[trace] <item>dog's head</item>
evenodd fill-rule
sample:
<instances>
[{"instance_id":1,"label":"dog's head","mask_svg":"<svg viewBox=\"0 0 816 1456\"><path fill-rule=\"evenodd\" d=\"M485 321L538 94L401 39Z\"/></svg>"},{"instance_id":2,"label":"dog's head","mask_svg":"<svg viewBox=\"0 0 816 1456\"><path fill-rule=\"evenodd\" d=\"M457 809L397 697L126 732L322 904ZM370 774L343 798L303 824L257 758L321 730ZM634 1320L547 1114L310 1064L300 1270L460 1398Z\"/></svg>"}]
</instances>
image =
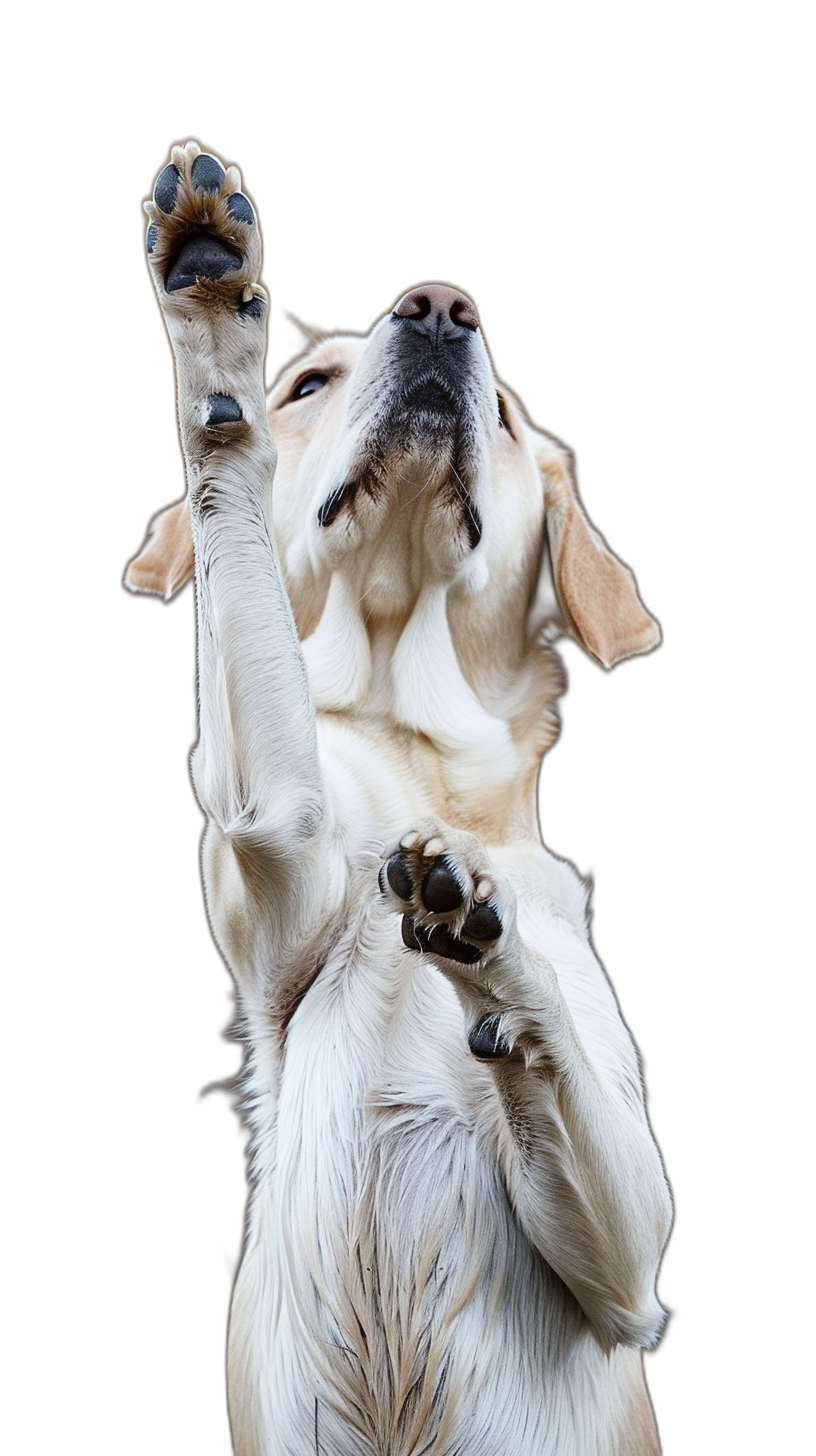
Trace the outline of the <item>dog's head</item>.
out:
<instances>
[{"instance_id":1,"label":"dog's head","mask_svg":"<svg viewBox=\"0 0 816 1456\"><path fill-rule=\"evenodd\" d=\"M318 707L339 710L378 704L400 723L426 734L447 750L484 736L486 722L502 724L505 738L526 739L539 755L558 731L553 705L564 683L549 644L559 629L569 631L604 667L657 645L660 629L641 604L632 573L609 549L586 515L577 492L572 455L557 439L532 426L515 396L495 379L474 303L461 292L436 283L411 290L366 335L320 337L280 375L269 400L269 420L278 455L271 507L281 562ZM128 585L170 595L182 585L193 565L184 503L156 521L153 535L128 569ZM493 759L500 745L493 732Z\"/></svg>"}]
</instances>

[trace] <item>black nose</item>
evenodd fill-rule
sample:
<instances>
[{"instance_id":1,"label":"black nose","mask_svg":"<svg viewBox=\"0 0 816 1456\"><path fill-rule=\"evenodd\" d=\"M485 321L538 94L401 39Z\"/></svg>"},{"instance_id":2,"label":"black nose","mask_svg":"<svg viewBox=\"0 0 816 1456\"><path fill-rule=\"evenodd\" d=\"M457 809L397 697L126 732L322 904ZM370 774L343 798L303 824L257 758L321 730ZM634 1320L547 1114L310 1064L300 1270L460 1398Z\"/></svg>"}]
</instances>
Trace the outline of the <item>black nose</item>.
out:
<instances>
[{"instance_id":1,"label":"black nose","mask_svg":"<svg viewBox=\"0 0 816 1456\"><path fill-rule=\"evenodd\" d=\"M393 316L399 318L409 318L419 321L427 320L429 328L437 328L451 323L474 331L479 328L479 320L475 306L467 296L450 287L436 284L419 287L406 294L393 309Z\"/></svg>"}]
</instances>

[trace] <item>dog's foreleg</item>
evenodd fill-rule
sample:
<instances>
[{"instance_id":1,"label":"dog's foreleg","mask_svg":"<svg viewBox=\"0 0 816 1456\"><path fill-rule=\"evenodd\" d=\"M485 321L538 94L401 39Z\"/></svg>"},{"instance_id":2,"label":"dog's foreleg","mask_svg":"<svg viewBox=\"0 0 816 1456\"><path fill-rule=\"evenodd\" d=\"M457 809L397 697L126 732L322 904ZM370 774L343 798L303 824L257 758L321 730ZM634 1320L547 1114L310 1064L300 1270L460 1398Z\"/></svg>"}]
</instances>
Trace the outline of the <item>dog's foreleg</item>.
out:
<instances>
[{"instance_id":1,"label":"dog's foreleg","mask_svg":"<svg viewBox=\"0 0 816 1456\"><path fill-rule=\"evenodd\" d=\"M381 873L381 885L402 911L405 944L431 957L454 985L466 1010L470 1054L488 1068L497 1092L496 1146L511 1203L528 1237L576 1297L604 1349L620 1344L648 1347L658 1339L664 1317L653 1288L670 1221L670 1204L660 1159L646 1119L636 1055L588 943L562 927L549 930L551 957L531 949L518 932L514 892L492 869L483 846L474 837L430 821L403 837ZM546 925L535 938L548 946Z\"/></svg>"},{"instance_id":2,"label":"dog's foreleg","mask_svg":"<svg viewBox=\"0 0 816 1456\"><path fill-rule=\"evenodd\" d=\"M148 251L152 274L175 355L180 433L186 466L195 551L198 622L200 737L194 760L195 787L206 814L231 841L274 854L285 854L314 835L323 815L323 796L318 766L313 709L292 614L278 568L270 528L270 492L276 457L266 418L263 372L267 299L258 285L261 251L256 221L237 174L190 143L173 149L172 160L157 180L149 210Z\"/></svg>"}]
</instances>

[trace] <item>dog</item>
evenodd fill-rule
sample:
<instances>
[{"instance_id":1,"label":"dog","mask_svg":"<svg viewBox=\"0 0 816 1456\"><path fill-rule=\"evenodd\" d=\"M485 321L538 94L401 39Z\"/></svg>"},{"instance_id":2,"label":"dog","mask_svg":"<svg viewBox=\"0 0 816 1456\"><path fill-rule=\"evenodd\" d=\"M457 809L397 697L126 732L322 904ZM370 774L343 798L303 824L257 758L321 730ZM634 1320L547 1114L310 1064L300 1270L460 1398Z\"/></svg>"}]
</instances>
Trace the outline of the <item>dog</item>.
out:
<instances>
[{"instance_id":1,"label":"dog","mask_svg":"<svg viewBox=\"0 0 816 1456\"><path fill-rule=\"evenodd\" d=\"M174 148L148 203L147 257L175 357L187 497L161 514L125 576L130 589L171 595L196 574L200 735L191 760L195 791L206 816L202 869L211 930L234 979L245 1054L241 1107L251 1129L250 1202L229 1324L229 1408L236 1456L643 1456L660 1451L641 1361L664 1324L654 1284L671 1217L667 1185L646 1116L637 1054L588 935L585 885L541 844L534 799L541 757L557 736L563 674L552 643L567 630L604 666L655 647L660 634L628 571L584 513L568 448L530 423L518 399L495 379L474 302L446 284L413 288L364 336L316 337L264 398L266 311L258 220L238 173L192 143Z\"/></svg>"}]
</instances>

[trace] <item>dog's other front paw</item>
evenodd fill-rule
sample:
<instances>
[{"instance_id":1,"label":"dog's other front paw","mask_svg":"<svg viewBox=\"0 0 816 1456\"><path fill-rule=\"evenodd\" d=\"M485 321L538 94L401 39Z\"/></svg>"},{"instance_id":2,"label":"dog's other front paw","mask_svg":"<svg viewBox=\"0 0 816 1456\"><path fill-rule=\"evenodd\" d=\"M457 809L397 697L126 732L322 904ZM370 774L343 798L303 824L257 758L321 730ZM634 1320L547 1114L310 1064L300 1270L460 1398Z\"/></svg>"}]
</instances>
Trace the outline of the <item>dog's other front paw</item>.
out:
<instances>
[{"instance_id":1,"label":"dog's other front paw","mask_svg":"<svg viewBox=\"0 0 816 1456\"><path fill-rule=\"evenodd\" d=\"M152 199L144 204L150 220L147 232L148 258L162 307L172 310L175 305L194 301L212 308L223 307L250 317L263 317L265 300L257 285L261 260L260 235L252 205L241 190L241 175L235 166L224 167L216 157L202 151L194 141L172 148L171 160L156 179Z\"/></svg>"},{"instance_id":2,"label":"dog's other front paw","mask_svg":"<svg viewBox=\"0 0 816 1456\"><path fill-rule=\"evenodd\" d=\"M485 848L475 837L433 822L428 822L404 835L380 871L380 887L403 912L403 940L408 947L463 964L477 964L494 948L505 928L496 880L489 867Z\"/></svg>"},{"instance_id":3,"label":"dog's other front paw","mask_svg":"<svg viewBox=\"0 0 816 1456\"><path fill-rule=\"evenodd\" d=\"M379 881L382 892L402 914L402 939L408 949L430 956L455 985L478 1014L468 1037L471 1053L482 1061L507 1057L513 1048L504 1033L503 1008L491 988L493 970L515 934L515 901L512 891L495 875L483 844L474 836L429 819L403 837L380 869Z\"/></svg>"}]
</instances>

